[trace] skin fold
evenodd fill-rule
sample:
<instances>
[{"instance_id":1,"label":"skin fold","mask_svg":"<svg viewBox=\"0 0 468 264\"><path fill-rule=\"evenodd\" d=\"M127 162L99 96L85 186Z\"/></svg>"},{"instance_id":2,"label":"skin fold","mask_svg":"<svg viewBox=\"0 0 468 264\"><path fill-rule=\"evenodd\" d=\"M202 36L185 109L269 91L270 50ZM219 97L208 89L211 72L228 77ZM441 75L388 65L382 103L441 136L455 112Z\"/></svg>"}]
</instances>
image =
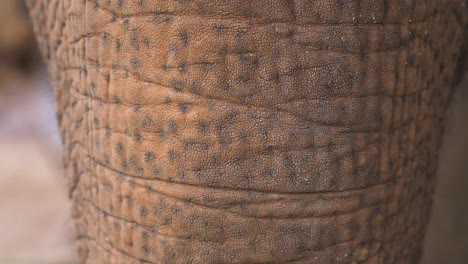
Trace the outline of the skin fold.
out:
<instances>
[{"instance_id":1,"label":"skin fold","mask_svg":"<svg viewBox=\"0 0 468 264\"><path fill-rule=\"evenodd\" d=\"M462 69L461 56L467 14L465 2L458 0L169 0L29 0L28 4L38 41L55 87L58 117L64 148L64 159L73 207L78 252L84 263L417 263L431 206L440 140L453 85Z\"/></svg>"}]
</instances>

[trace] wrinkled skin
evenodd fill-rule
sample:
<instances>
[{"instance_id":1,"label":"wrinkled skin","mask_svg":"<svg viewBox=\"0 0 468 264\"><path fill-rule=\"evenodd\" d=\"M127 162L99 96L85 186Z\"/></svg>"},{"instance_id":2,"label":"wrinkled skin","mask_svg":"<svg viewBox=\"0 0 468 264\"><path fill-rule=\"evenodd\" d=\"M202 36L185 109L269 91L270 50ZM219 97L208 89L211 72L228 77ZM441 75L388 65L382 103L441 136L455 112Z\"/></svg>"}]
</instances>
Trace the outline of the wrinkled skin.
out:
<instances>
[{"instance_id":1,"label":"wrinkled skin","mask_svg":"<svg viewBox=\"0 0 468 264\"><path fill-rule=\"evenodd\" d=\"M442 125L454 83L462 69L461 57L466 17L466 6L461 0L238 0L94 0L29 0L29 6L38 39L56 89L57 109L64 147L64 159L69 181L79 254L84 263L416 263L421 253L421 245L430 212Z\"/></svg>"}]
</instances>

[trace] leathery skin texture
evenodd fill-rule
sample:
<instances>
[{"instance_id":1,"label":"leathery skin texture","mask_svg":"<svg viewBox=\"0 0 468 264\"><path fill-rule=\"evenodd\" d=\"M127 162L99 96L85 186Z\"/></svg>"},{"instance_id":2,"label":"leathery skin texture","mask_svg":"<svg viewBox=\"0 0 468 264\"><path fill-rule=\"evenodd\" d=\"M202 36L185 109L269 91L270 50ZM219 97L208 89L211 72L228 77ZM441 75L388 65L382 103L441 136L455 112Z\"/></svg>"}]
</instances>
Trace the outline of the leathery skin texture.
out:
<instances>
[{"instance_id":1,"label":"leathery skin texture","mask_svg":"<svg viewBox=\"0 0 468 264\"><path fill-rule=\"evenodd\" d=\"M457 0L280 0L114 0L30 0L28 4L40 45L56 89L57 109L64 147L64 160L70 185L79 254L84 263L417 263L430 210L442 126L461 49L466 18L465 2Z\"/></svg>"}]
</instances>

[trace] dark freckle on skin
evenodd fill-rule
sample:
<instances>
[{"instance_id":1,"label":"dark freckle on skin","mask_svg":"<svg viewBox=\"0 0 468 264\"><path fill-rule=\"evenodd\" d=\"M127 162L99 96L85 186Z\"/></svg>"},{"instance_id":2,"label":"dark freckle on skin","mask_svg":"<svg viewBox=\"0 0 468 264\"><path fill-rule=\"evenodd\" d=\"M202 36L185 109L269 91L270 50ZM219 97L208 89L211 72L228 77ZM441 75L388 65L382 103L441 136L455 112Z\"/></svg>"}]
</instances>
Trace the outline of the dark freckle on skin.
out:
<instances>
[{"instance_id":1,"label":"dark freckle on skin","mask_svg":"<svg viewBox=\"0 0 468 264\"><path fill-rule=\"evenodd\" d=\"M416 127L416 133L418 133L418 135L421 131L421 125L417 124Z\"/></svg>"},{"instance_id":2,"label":"dark freckle on skin","mask_svg":"<svg viewBox=\"0 0 468 264\"><path fill-rule=\"evenodd\" d=\"M184 30L182 31L178 34L178 36L184 46L187 47L189 44L189 35L187 31Z\"/></svg>"},{"instance_id":3,"label":"dark freckle on skin","mask_svg":"<svg viewBox=\"0 0 468 264\"><path fill-rule=\"evenodd\" d=\"M142 63L139 59L135 58L133 58L132 57L131 62L133 69L137 70L141 68L142 67Z\"/></svg>"},{"instance_id":4,"label":"dark freckle on skin","mask_svg":"<svg viewBox=\"0 0 468 264\"><path fill-rule=\"evenodd\" d=\"M170 133L174 134L177 133L178 129L178 126L176 121L172 119L169 122L169 129Z\"/></svg>"},{"instance_id":5,"label":"dark freckle on skin","mask_svg":"<svg viewBox=\"0 0 468 264\"><path fill-rule=\"evenodd\" d=\"M172 222L172 218L170 217L165 217L163 220L162 224L164 225L168 225Z\"/></svg>"},{"instance_id":6,"label":"dark freckle on skin","mask_svg":"<svg viewBox=\"0 0 468 264\"><path fill-rule=\"evenodd\" d=\"M154 161L155 160L155 156L153 152L146 152L144 158L144 159L146 163L150 163Z\"/></svg>"},{"instance_id":7,"label":"dark freckle on skin","mask_svg":"<svg viewBox=\"0 0 468 264\"><path fill-rule=\"evenodd\" d=\"M213 25L213 29L215 32L217 36L219 36L225 34L227 30L227 28L224 24L220 23L217 23Z\"/></svg>"},{"instance_id":8,"label":"dark freckle on skin","mask_svg":"<svg viewBox=\"0 0 468 264\"><path fill-rule=\"evenodd\" d=\"M184 180L186 176L186 172L184 171L182 171L178 173L178 178L183 180L183 178Z\"/></svg>"},{"instance_id":9,"label":"dark freckle on skin","mask_svg":"<svg viewBox=\"0 0 468 264\"><path fill-rule=\"evenodd\" d=\"M191 0L177 0L177 2L179 2L181 4L185 4L189 2Z\"/></svg>"},{"instance_id":10,"label":"dark freckle on skin","mask_svg":"<svg viewBox=\"0 0 468 264\"><path fill-rule=\"evenodd\" d=\"M252 21L255 17L255 13L252 11L254 10L248 9L245 11L245 15L249 20L249 24L252 24Z\"/></svg>"},{"instance_id":11,"label":"dark freckle on skin","mask_svg":"<svg viewBox=\"0 0 468 264\"><path fill-rule=\"evenodd\" d=\"M144 230L141 234L142 241L143 240L147 240L148 238L148 233L145 231ZM146 211L146 208L145 209Z\"/></svg>"},{"instance_id":12,"label":"dark freckle on skin","mask_svg":"<svg viewBox=\"0 0 468 264\"><path fill-rule=\"evenodd\" d=\"M123 160L121 164L122 170L127 171L128 169L128 164L126 160Z\"/></svg>"},{"instance_id":13,"label":"dark freckle on skin","mask_svg":"<svg viewBox=\"0 0 468 264\"><path fill-rule=\"evenodd\" d=\"M104 162L109 165L110 163L109 157L106 153L104 156Z\"/></svg>"},{"instance_id":14,"label":"dark freckle on skin","mask_svg":"<svg viewBox=\"0 0 468 264\"><path fill-rule=\"evenodd\" d=\"M181 210L177 205L173 205L172 207L172 211L173 215L178 215L181 211Z\"/></svg>"},{"instance_id":15,"label":"dark freckle on skin","mask_svg":"<svg viewBox=\"0 0 468 264\"><path fill-rule=\"evenodd\" d=\"M133 108L134 112L139 112L141 110L142 106L139 104L135 104Z\"/></svg>"},{"instance_id":16,"label":"dark freckle on skin","mask_svg":"<svg viewBox=\"0 0 468 264\"><path fill-rule=\"evenodd\" d=\"M124 29L127 30L129 29L129 19L127 18L126 17L123 21Z\"/></svg>"},{"instance_id":17,"label":"dark freckle on skin","mask_svg":"<svg viewBox=\"0 0 468 264\"><path fill-rule=\"evenodd\" d=\"M190 224L193 224L198 217L197 215L191 214L188 219Z\"/></svg>"},{"instance_id":18,"label":"dark freckle on skin","mask_svg":"<svg viewBox=\"0 0 468 264\"><path fill-rule=\"evenodd\" d=\"M179 66L179 72L182 73L187 73L189 67L187 63L185 61L183 64L182 62Z\"/></svg>"},{"instance_id":19,"label":"dark freckle on skin","mask_svg":"<svg viewBox=\"0 0 468 264\"><path fill-rule=\"evenodd\" d=\"M131 47L136 48L134 49L139 50L139 43L137 34L136 30L132 30L130 34L130 43Z\"/></svg>"},{"instance_id":20,"label":"dark freckle on skin","mask_svg":"<svg viewBox=\"0 0 468 264\"><path fill-rule=\"evenodd\" d=\"M344 117L346 117L347 113L348 113L347 108L343 105L341 106L340 107L340 114Z\"/></svg>"},{"instance_id":21,"label":"dark freckle on skin","mask_svg":"<svg viewBox=\"0 0 468 264\"><path fill-rule=\"evenodd\" d=\"M229 46L225 45L221 48L220 47L219 54L220 56L224 58L226 57L229 51L228 47Z\"/></svg>"},{"instance_id":22,"label":"dark freckle on skin","mask_svg":"<svg viewBox=\"0 0 468 264\"><path fill-rule=\"evenodd\" d=\"M174 20L172 16L160 15L162 14L156 14L153 18L153 22L157 25L162 24L160 23L172 24L173 20Z\"/></svg>"},{"instance_id":23,"label":"dark freckle on skin","mask_svg":"<svg viewBox=\"0 0 468 264\"><path fill-rule=\"evenodd\" d=\"M181 80L177 79L172 79L171 82L171 84L174 89L175 90L179 92L182 91L182 86L183 84Z\"/></svg>"},{"instance_id":24,"label":"dark freckle on skin","mask_svg":"<svg viewBox=\"0 0 468 264\"><path fill-rule=\"evenodd\" d=\"M144 43L145 47L149 47L150 43L150 39L146 37L143 39L143 45Z\"/></svg>"},{"instance_id":25,"label":"dark freckle on skin","mask_svg":"<svg viewBox=\"0 0 468 264\"><path fill-rule=\"evenodd\" d=\"M142 124L143 127L145 128L149 128L151 127L153 122L151 118L152 117L146 116L143 121Z\"/></svg>"},{"instance_id":26,"label":"dark freckle on skin","mask_svg":"<svg viewBox=\"0 0 468 264\"><path fill-rule=\"evenodd\" d=\"M136 181L133 179L132 178L129 182L130 187L135 188L136 186Z\"/></svg>"},{"instance_id":27,"label":"dark freckle on skin","mask_svg":"<svg viewBox=\"0 0 468 264\"><path fill-rule=\"evenodd\" d=\"M124 148L123 144L122 143L118 143L116 149L117 153L119 154L123 154Z\"/></svg>"},{"instance_id":28,"label":"dark freckle on skin","mask_svg":"<svg viewBox=\"0 0 468 264\"><path fill-rule=\"evenodd\" d=\"M143 219L144 218L148 215L148 211L146 207L144 206L143 205L140 209L140 215Z\"/></svg>"},{"instance_id":29,"label":"dark freckle on skin","mask_svg":"<svg viewBox=\"0 0 468 264\"><path fill-rule=\"evenodd\" d=\"M163 140L167 139L168 135L166 130L165 129L161 129L157 132L159 133L159 137Z\"/></svg>"},{"instance_id":30,"label":"dark freckle on skin","mask_svg":"<svg viewBox=\"0 0 468 264\"><path fill-rule=\"evenodd\" d=\"M203 61L202 64L202 70L206 72L207 71L210 69L211 65L208 61Z\"/></svg>"},{"instance_id":31,"label":"dark freckle on skin","mask_svg":"<svg viewBox=\"0 0 468 264\"><path fill-rule=\"evenodd\" d=\"M154 193L155 192L152 186L150 185L146 185L145 189L146 187L146 192L150 194L150 193Z\"/></svg>"},{"instance_id":32,"label":"dark freckle on skin","mask_svg":"<svg viewBox=\"0 0 468 264\"><path fill-rule=\"evenodd\" d=\"M176 157L176 155L175 151L171 149L170 151L169 149L168 156L169 160L174 161Z\"/></svg>"},{"instance_id":33,"label":"dark freckle on skin","mask_svg":"<svg viewBox=\"0 0 468 264\"><path fill-rule=\"evenodd\" d=\"M378 206L372 209L372 215L380 215L382 212L382 207Z\"/></svg>"},{"instance_id":34,"label":"dark freckle on skin","mask_svg":"<svg viewBox=\"0 0 468 264\"><path fill-rule=\"evenodd\" d=\"M382 121L382 117L380 112L378 110L374 110L372 114L374 121Z\"/></svg>"},{"instance_id":35,"label":"dark freckle on skin","mask_svg":"<svg viewBox=\"0 0 468 264\"><path fill-rule=\"evenodd\" d=\"M158 215L160 210L159 210L158 206L155 206L152 211L154 213L152 214Z\"/></svg>"},{"instance_id":36,"label":"dark freckle on skin","mask_svg":"<svg viewBox=\"0 0 468 264\"><path fill-rule=\"evenodd\" d=\"M142 137L140 132L136 131L134 134L134 137L137 142L140 143L142 142Z\"/></svg>"},{"instance_id":37,"label":"dark freckle on skin","mask_svg":"<svg viewBox=\"0 0 468 264\"><path fill-rule=\"evenodd\" d=\"M165 104L168 105L172 103L172 102L171 98L167 96L165 99Z\"/></svg>"},{"instance_id":38,"label":"dark freckle on skin","mask_svg":"<svg viewBox=\"0 0 468 264\"><path fill-rule=\"evenodd\" d=\"M117 19L117 14L115 12L111 12L112 15L111 20L113 22L115 22Z\"/></svg>"},{"instance_id":39,"label":"dark freckle on skin","mask_svg":"<svg viewBox=\"0 0 468 264\"><path fill-rule=\"evenodd\" d=\"M205 120L200 120L197 125L197 129L199 133L205 135L208 131L208 125Z\"/></svg>"},{"instance_id":40,"label":"dark freckle on skin","mask_svg":"<svg viewBox=\"0 0 468 264\"><path fill-rule=\"evenodd\" d=\"M221 160L220 157L216 156L215 156L211 158L211 164L215 164L213 165L217 166L221 164Z\"/></svg>"},{"instance_id":41,"label":"dark freckle on skin","mask_svg":"<svg viewBox=\"0 0 468 264\"><path fill-rule=\"evenodd\" d=\"M159 166L153 169L153 175L156 176L160 176L162 172L162 170Z\"/></svg>"},{"instance_id":42,"label":"dark freckle on skin","mask_svg":"<svg viewBox=\"0 0 468 264\"><path fill-rule=\"evenodd\" d=\"M413 67L417 65L417 60L416 55L412 54L414 55L410 55L407 60L408 64L408 65L413 66Z\"/></svg>"},{"instance_id":43,"label":"dark freckle on skin","mask_svg":"<svg viewBox=\"0 0 468 264\"><path fill-rule=\"evenodd\" d=\"M209 13L210 12L212 12L212 7L209 6L207 2L203 3L197 3L197 9L200 15L205 15Z\"/></svg>"},{"instance_id":44,"label":"dark freckle on skin","mask_svg":"<svg viewBox=\"0 0 468 264\"><path fill-rule=\"evenodd\" d=\"M109 37L109 33L105 32L104 31L102 38L102 41L105 45L108 41Z\"/></svg>"},{"instance_id":45,"label":"dark freckle on skin","mask_svg":"<svg viewBox=\"0 0 468 264\"><path fill-rule=\"evenodd\" d=\"M195 94L200 94L202 86L202 84L200 82L196 81L192 83L190 87L190 91Z\"/></svg>"},{"instance_id":46,"label":"dark freckle on skin","mask_svg":"<svg viewBox=\"0 0 468 264\"><path fill-rule=\"evenodd\" d=\"M149 247L147 245L143 245L141 248L141 251L144 253L142 254L148 255L149 253Z\"/></svg>"},{"instance_id":47,"label":"dark freckle on skin","mask_svg":"<svg viewBox=\"0 0 468 264\"><path fill-rule=\"evenodd\" d=\"M170 46L169 50L171 54L176 55L177 55L179 49L177 44L176 43L172 43Z\"/></svg>"},{"instance_id":48,"label":"dark freckle on skin","mask_svg":"<svg viewBox=\"0 0 468 264\"><path fill-rule=\"evenodd\" d=\"M359 231L360 227L359 228L359 224L354 221L351 220L346 223L346 227L350 230L354 232Z\"/></svg>"},{"instance_id":49,"label":"dark freckle on skin","mask_svg":"<svg viewBox=\"0 0 468 264\"><path fill-rule=\"evenodd\" d=\"M190 111L191 107L191 105L186 103L183 103L179 105L179 108L182 113L186 113Z\"/></svg>"},{"instance_id":50,"label":"dark freckle on skin","mask_svg":"<svg viewBox=\"0 0 468 264\"><path fill-rule=\"evenodd\" d=\"M118 5L121 9L124 5L125 3L125 0L118 0Z\"/></svg>"},{"instance_id":51,"label":"dark freckle on skin","mask_svg":"<svg viewBox=\"0 0 468 264\"><path fill-rule=\"evenodd\" d=\"M119 39L117 39L115 44L115 48L117 52L120 52L121 50L121 45L122 47L121 42L121 40Z\"/></svg>"},{"instance_id":52,"label":"dark freckle on skin","mask_svg":"<svg viewBox=\"0 0 468 264\"><path fill-rule=\"evenodd\" d=\"M272 80L277 84L281 83L280 82L280 74L277 72L275 72L272 77Z\"/></svg>"},{"instance_id":53,"label":"dark freckle on skin","mask_svg":"<svg viewBox=\"0 0 468 264\"><path fill-rule=\"evenodd\" d=\"M144 174L143 173L145 170L141 167L137 167L136 171L140 174Z\"/></svg>"},{"instance_id":54,"label":"dark freckle on skin","mask_svg":"<svg viewBox=\"0 0 468 264\"><path fill-rule=\"evenodd\" d=\"M249 82L249 80L251 80L250 76L246 75L248 74L243 74L241 75L240 75L238 79L239 81L239 83L243 83L244 84Z\"/></svg>"}]
</instances>

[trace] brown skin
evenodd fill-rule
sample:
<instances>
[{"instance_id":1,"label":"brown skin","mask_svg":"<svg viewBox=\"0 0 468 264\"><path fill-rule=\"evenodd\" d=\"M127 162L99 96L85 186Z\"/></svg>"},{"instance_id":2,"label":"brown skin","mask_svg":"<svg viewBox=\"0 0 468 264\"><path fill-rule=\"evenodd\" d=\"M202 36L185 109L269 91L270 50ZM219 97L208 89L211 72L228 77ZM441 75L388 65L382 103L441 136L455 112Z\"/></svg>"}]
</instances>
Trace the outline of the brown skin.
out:
<instances>
[{"instance_id":1,"label":"brown skin","mask_svg":"<svg viewBox=\"0 0 468 264\"><path fill-rule=\"evenodd\" d=\"M57 108L65 150L64 157L73 202L79 253L82 263L416 263L421 253L421 245L430 211L442 125L453 85L466 22L466 11L459 0L422 1L372 0L343 1L333 0L257 0L253 1L173 0L30 1L29 5L38 39L56 88Z\"/></svg>"}]
</instances>

